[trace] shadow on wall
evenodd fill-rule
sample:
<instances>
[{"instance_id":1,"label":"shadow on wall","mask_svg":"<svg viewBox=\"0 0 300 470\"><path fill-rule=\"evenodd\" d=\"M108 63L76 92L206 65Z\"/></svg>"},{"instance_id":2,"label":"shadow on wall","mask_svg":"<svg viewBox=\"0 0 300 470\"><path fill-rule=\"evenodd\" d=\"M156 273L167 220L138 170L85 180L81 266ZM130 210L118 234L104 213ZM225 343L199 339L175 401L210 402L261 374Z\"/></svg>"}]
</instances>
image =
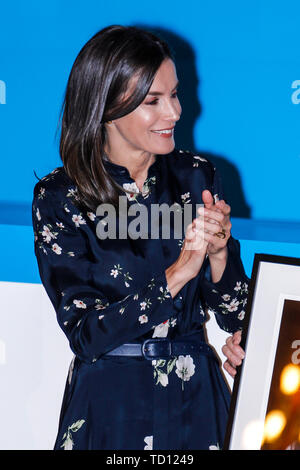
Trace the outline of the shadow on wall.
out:
<instances>
[{"instance_id":1,"label":"shadow on wall","mask_svg":"<svg viewBox=\"0 0 300 470\"><path fill-rule=\"evenodd\" d=\"M149 25L136 24L133 26L149 30L166 41L170 47L175 59L178 78L180 83L179 96L183 111L182 117L176 126L176 147L185 150L189 150L210 160L217 167L221 174L223 183L225 196L231 207L232 211L231 213L232 217L245 218L251 218L251 210L245 198L239 173L236 167L223 156L218 155L202 150L196 149L194 140L193 131L196 121L201 115L202 110L198 95L198 90L200 82L199 78L197 74L195 52L189 43L183 38L171 31L158 27L149 27Z\"/></svg>"}]
</instances>

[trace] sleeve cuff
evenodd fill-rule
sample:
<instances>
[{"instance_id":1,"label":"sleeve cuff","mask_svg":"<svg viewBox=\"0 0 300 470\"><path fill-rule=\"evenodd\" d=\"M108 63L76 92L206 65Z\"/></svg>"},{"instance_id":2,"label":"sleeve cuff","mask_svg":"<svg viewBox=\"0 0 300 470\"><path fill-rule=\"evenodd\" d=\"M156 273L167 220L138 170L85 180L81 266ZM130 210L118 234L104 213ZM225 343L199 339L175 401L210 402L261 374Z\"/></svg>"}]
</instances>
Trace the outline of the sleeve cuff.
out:
<instances>
[{"instance_id":1,"label":"sleeve cuff","mask_svg":"<svg viewBox=\"0 0 300 470\"><path fill-rule=\"evenodd\" d=\"M204 275L204 281L208 288L216 290L219 293L223 294L231 291L236 284L236 282L247 282L249 281L245 273L244 268L242 262L240 258L240 245L238 241L230 237L227 244L228 252L227 260L225 268L221 278L217 283L213 283L211 279L211 274L209 262L207 264L206 269Z\"/></svg>"}]
</instances>

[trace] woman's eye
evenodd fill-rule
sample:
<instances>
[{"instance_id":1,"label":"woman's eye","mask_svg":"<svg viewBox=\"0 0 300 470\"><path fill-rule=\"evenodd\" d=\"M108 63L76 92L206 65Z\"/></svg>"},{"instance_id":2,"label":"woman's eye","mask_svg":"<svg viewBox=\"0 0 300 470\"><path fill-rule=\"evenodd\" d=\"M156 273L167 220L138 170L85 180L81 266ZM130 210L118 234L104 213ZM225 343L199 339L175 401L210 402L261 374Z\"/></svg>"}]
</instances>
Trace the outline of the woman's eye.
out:
<instances>
[{"instance_id":1,"label":"woman's eye","mask_svg":"<svg viewBox=\"0 0 300 470\"><path fill-rule=\"evenodd\" d=\"M154 100L147 102L144 103L148 105L153 105L157 104L158 100L159 99L154 99Z\"/></svg>"},{"instance_id":2,"label":"woman's eye","mask_svg":"<svg viewBox=\"0 0 300 470\"><path fill-rule=\"evenodd\" d=\"M177 98L178 94L177 91L175 92L171 95L173 99L174 98Z\"/></svg>"}]
</instances>

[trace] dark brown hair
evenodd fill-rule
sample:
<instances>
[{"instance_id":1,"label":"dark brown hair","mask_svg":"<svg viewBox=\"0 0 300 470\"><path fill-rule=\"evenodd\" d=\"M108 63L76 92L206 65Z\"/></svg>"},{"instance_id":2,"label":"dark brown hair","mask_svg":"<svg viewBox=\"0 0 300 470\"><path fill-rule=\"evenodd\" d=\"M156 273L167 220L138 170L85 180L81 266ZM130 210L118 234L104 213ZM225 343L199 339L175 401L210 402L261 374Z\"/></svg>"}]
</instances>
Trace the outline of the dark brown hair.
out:
<instances>
[{"instance_id":1,"label":"dark brown hair","mask_svg":"<svg viewBox=\"0 0 300 470\"><path fill-rule=\"evenodd\" d=\"M66 171L77 187L80 204L89 209L95 211L98 205L105 202L117 205L120 188L106 170L103 162L105 158L104 147L106 135L104 123L121 117L133 111L145 98L150 88L156 73L164 59L172 57L170 50L165 42L151 33L138 28L113 25L98 32L86 43L79 53L73 65L68 81L62 108L60 147L60 154ZM134 92L124 101L125 92L129 89L129 83L133 76L137 77Z\"/></svg>"}]
</instances>

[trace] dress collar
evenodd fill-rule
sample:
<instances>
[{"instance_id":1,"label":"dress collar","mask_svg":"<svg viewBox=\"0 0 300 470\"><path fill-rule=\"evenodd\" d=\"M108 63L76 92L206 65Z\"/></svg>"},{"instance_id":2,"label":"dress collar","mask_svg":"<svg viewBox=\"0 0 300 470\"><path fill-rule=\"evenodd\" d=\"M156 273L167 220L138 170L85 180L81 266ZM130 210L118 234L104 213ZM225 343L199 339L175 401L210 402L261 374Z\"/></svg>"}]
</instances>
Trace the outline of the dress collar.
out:
<instances>
[{"instance_id":1,"label":"dress collar","mask_svg":"<svg viewBox=\"0 0 300 470\"><path fill-rule=\"evenodd\" d=\"M127 168L118 164L114 163L107 158L104 158L103 161L104 166L111 176L118 177L124 177L128 179L132 179ZM158 170L160 163L160 161L162 157L160 155L156 155L156 159L155 160L151 165L148 170L148 177L150 176Z\"/></svg>"}]
</instances>

